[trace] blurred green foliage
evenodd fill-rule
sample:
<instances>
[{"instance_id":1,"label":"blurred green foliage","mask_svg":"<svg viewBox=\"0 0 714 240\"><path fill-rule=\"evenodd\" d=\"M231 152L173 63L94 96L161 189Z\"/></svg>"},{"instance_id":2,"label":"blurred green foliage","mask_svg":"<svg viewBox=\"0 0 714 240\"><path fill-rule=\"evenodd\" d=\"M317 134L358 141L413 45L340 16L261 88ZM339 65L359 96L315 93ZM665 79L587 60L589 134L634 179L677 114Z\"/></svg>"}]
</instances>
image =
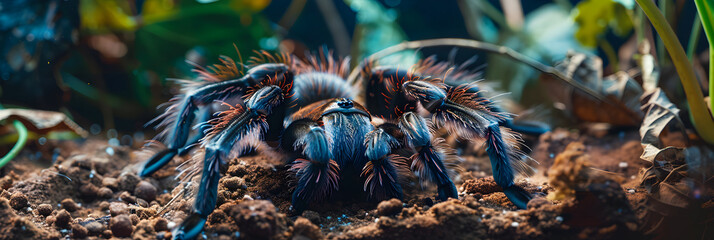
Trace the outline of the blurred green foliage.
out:
<instances>
[{"instance_id":1,"label":"blurred green foliage","mask_svg":"<svg viewBox=\"0 0 714 240\"><path fill-rule=\"evenodd\" d=\"M631 18L632 10L628 9L621 1L611 0L586 0L577 4L575 11L575 21L579 27L574 37L582 44L589 47L596 47L607 29L612 29L614 33L620 36L625 36L630 33L633 27Z\"/></svg>"},{"instance_id":2,"label":"blurred green foliage","mask_svg":"<svg viewBox=\"0 0 714 240\"><path fill-rule=\"evenodd\" d=\"M594 49L590 47L584 46L574 39L577 27L571 15L570 10L556 4L546 4L528 13L524 18L523 26L519 28L514 28L508 25L504 15L498 11L494 13L497 9L484 0L465 1L470 11L464 14L473 14L472 19L479 19L479 24L475 26L472 32L483 41L509 47L535 60L550 65L563 58L568 51L573 50L581 52L592 53ZM501 56L494 55L489 56L488 67L486 71L486 78L493 81L502 83L502 88L512 93L508 97L516 100L520 100L526 87L534 84L539 75L535 70L528 66L516 63ZM495 37L494 33L499 33Z\"/></svg>"},{"instance_id":3,"label":"blurred green foliage","mask_svg":"<svg viewBox=\"0 0 714 240\"><path fill-rule=\"evenodd\" d=\"M352 51L352 56L356 60L360 60L387 47L395 45L408 40L405 33L396 21L398 14L394 9L385 9L385 7L376 1L372 0L344 0L356 14L356 20L357 24L355 31L354 42L355 46ZM413 51L405 51L380 60L380 62L387 64L402 64L402 66L408 66L417 62L418 58Z\"/></svg>"}]
</instances>

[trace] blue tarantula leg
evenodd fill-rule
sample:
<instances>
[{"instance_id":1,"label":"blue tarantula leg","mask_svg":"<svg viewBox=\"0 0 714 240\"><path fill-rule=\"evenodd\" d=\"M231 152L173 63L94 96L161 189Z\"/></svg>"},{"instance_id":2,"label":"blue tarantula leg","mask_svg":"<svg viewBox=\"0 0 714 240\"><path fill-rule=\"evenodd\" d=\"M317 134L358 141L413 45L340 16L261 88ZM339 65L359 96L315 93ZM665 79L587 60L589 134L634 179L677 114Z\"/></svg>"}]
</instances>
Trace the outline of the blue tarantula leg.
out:
<instances>
[{"instance_id":1,"label":"blue tarantula leg","mask_svg":"<svg viewBox=\"0 0 714 240\"><path fill-rule=\"evenodd\" d=\"M208 215L215 209L217 201L218 184L220 177L220 166L222 162L218 149L212 148L206 148L204 159L204 165L201 179L197 195L193 207L191 215L182 223L180 227L174 230L173 233L175 239L193 239L202 231Z\"/></svg>"},{"instance_id":2,"label":"blue tarantula leg","mask_svg":"<svg viewBox=\"0 0 714 240\"><path fill-rule=\"evenodd\" d=\"M453 86L448 86L446 91L455 96L457 92L461 96L467 96L484 107L489 111L501 117L498 119L499 125L507 127L517 132L532 135L540 135L546 132L550 131L550 126L544 123L536 121L516 121L511 118L511 114L509 113L490 99L484 96L484 95L480 88L475 83L469 83Z\"/></svg>"},{"instance_id":3,"label":"blue tarantula leg","mask_svg":"<svg viewBox=\"0 0 714 240\"><path fill-rule=\"evenodd\" d=\"M507 128L498 126L501 121L510 117L490 111L483 103L483 99L476 94L463 90L469 86L459 87L447 93L433 84L421 81L412 81L404 84L407 94L419 100L428 111L433 113L432 119L436 126L445 127L451 132L462 138L468 139L485 138L487 150L491 163L494 177L497 184L503 188L506 195L518 208L525 208L531 197L525 190L515 185L514 180L517 174L529 175L533 173L533 169L527 163L532 160L519 149L520 137Z\"/></svg>"},{"instance_id":4,"label":"blue tarantula leg","mask_svg":"<svg viewBox=\"0 0 714 240\"><path fill-rule=\"evenodd\" d=\"M444 162L456 156L444 144L442 139L436 139L432 140L432 135L424 119L412 112L406 112L399 120L399 125L402 131L405 135L408 143L418 151L411 156L412 164L412 169L417 172L421 180L427 180L437 185L438 189L438 199L446 201L449 197L454 198L458 198L458 194L455 186L449 175L449 171Z\"/></svg>"},{"instance_id":5,"label":"blue tarantula leg","mask_svg":"<svg viewBox=\"0 0 714 240\"><path fill-rule=\"evenodd\" d=\"M302 154L306 159L299 158L294 161L290 170L295 174L297 181L297 186L293 193L292 200L293 211L300 212L307 208L310 202L323 200L328 197L333 192L338 190L339 170L339 165L332 159L331 148L331 139L320 126L311 126L309 130L293 144L296 150L302 149Z\"/></svg>"},{"instance_id":6,"label":"blue tarantula leg","mask_svg":"<svg viewBox=\"0 0 714 240\"><path fill-rule=\"evenodd\" d=\"M176 122L174 124L173 131L170 136L170 141L167 146L167 148L153 155L144 165L139 174L142 178L150 175L157 171L172 160L178 153L179 149L183 147L187 140L190 132L191 125L189 121L192 121L195 117L195 112L198 107L194 101L194 96L188 96L179 101L182 101L179 106Z\"/></svg>"},{"instance_id":7,"label":"blue tarantula leg","mask_svg":"<svg viewBox=\"0 0 714 240\"><path fill-rule=\"evenodd\" d=\"M530 194L522 188L514 184L515 173L532 171L528 165L518 159L525 157L519 150L513 148L517 141L512 132L504 128L499 127L497 123L493 122L488 127L486 133L486 142L487 146L486 150L491 161L492 170L496 183L503 188L506 196L512 202L519 208L525 209L528 202L532 198ZM511 141L510 143L506 141Z\"/></svg>"},{"instance_id":8,"label":"blue tarantula leg","mask_svg":"<svg viewBox=\"0 0 714 240\"><path fill-rule=\"evenodd\" d=\"M221 113L218 118L210 121L212 127L207 134L203 144L205 151L202 174L198 192L195 198L191 215L181 226L174 231L175 236L187 239L191 239L201 232L207 217L215 208L217 196L218 184L220 177L220 165L224 163L226 159L240 156L262 137L269 128L265 117L271 113L273 108L283 102L284 96L281 89L276 86L266 86L257 91L247 100L245 108L239 106Z\"/></svg>"},{"instance_id":9,"label":"blue tarantula leg","mask_svg":"<svg viewBox=\"0 0 714 240\"><path fill-rule=\"evenodd\" d=\"M197 132L191 139L187 141L187 144L178 151L178 156L184 156L189 153L192 148L196 146L199 142L205 135L204 133L206 129L204 128L208 125L204 124L209 121L212 116L213 110L211 107L207 107L199 109L198 114L198 119L199 125L195 127L199 129Z\"/></svg>"},{"instance_id":10,"label":"blue tarantula leg","mask_svg":"<svg viewBox=\"0 0 714 240\"><path fill-rule=\"evenodd\" d=\"M293 75L288 66L284 64L272 63L274 64L262 64L250 69L242 78L213 82L208 84L189 87L185 94L178 97L173 100L175 104L168 107L164 113L149 123L158 122L160 126L168 127L163 132L168 135L167 149L157 153L148 160L140 172L140 176L144 177L152 174L168 163L178 154L180 150L186 146L191 128L196 115L196 111L200 106L204 106L218 100L234 97L241 97L247 93L247 89L256 86L266 86L270 85L291 86Z\"/></svg>"},{"instance_id":11,"label":"blue tarantula leg","mask_svg":"<svg viewBox=\"0 0 714 240\"><path fill-rule=\"evenodd\" d=\"M402 199L402 188L399 182L400 175L404 173L407 168L405 159L395 154L390 154L392 149L396 148L399 144L397 140L382 129L378 128L366 134L365 141L366 150L365 154L369 160L363 168L361 175L367 177L365 181L363 190L369 192L369 198L378 201L394 198Z\"/></svg>"}]
</instances>

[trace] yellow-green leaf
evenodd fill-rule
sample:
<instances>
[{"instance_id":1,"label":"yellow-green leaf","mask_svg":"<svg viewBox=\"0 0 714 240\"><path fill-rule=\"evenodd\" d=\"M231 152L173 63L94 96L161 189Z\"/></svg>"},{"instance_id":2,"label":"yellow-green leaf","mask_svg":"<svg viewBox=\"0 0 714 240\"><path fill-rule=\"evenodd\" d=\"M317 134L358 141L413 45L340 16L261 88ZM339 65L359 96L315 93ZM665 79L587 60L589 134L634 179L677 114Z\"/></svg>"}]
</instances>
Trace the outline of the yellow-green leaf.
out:
<instances>
[{"instance_id":1,"label":"yellow-green leaf","mask_svg":"<svg viewBox=\"0 0 714 240\"><path fill-rule=\"evenodd\" d=\"M579 3L575 9L575 21L579 27L575 35L576 39L584 45L594 47L598 45L598 42L602 35L604 35L608 28L612 29L615 34L622 36L627 34L632 30L633 26L630 17L630 11L619 2L611 0L587 0Z\"/></svg>"}]
</instances>

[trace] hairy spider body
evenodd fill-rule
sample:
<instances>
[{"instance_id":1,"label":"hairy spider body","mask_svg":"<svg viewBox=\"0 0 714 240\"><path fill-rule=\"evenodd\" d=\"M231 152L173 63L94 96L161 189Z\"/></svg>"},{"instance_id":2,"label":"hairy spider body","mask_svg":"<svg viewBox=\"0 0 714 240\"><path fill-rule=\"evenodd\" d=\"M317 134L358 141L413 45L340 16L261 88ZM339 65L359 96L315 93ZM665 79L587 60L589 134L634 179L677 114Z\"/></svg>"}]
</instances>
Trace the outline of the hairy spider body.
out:
<instances>
[{"instance_id":1,"label":"hairy spider body","mask_svg":"<svg viewBox=\"0 0 714 240\"><path fill-rule=\"evenodd\" d=\"M453 170L448 166L460 159L443 139L433 136L433 129L444 127L451 133L468 140L483 139L492 165L494 178L514 204L523 209L531 195L513 183L517 174L529 174L533 171L527 163L530 159L519 150L519 136L503 126L510 122L510 114L496 109L473 83L456 85L444 80L450 77L460 80L470 75L437 71L436 65L422 64L406 70L369 64L362 71L362 80L366 84L352 84L346 80L348 73L348 60L337 61L328 54L309 58L305 62L283 55L277 57L261 52L244 75L229 58L223 58L223 64L214 66L208 71L201 68L202 83L184 82L183 94L173 99L166 112L155 120L165 131L159 136L164 138L168 148L154 155L140 172L142 176L150 175L167 163L176 155L191 146L197 137L189 141L190 126L194 120L205 121L206 132L200 142L203 153L201 179L192 213L174 233L175 238L192 238L201 232L207 216L215 209L221 165L231 158L239 157L264 140L279 140L279 149L287 155L296 184L292 197L292 209L299 212L309 207L311 203L328 199L338 192L363 192L366 198L376 201L402 197L401 180L413 170L422 182L434 183L438 190L437 199L459 198L451 177ZM207 108L213 101L240 97L243 102L209 120L198 110ZM357 93L364 94L365 105L358 103ZM280 133L273 139L269 131ZM362 189L346 189L357 185Z\"/></svg>"}]
</instances>

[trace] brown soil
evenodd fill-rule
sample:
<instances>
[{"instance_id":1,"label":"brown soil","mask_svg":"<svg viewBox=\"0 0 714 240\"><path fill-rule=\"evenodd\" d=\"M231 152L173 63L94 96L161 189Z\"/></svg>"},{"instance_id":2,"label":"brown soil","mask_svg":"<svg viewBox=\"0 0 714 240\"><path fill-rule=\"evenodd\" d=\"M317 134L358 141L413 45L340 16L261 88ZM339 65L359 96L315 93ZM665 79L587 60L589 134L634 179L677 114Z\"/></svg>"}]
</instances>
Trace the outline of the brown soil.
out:
<instances>
[{"instance_id":1,"label":"brown soil","mask_svg":"<svg viewBox=\"0 0 714 240\"><path fill-rule=\"evenodd\" d=\"M223 170L216 211L209 216L203 237L210 239L525 239L629 239L650 238L642 232L641 207L646 198L645 190L638 187L639 171L647 164L639 158L641 151L638 133L634 130L597 136L569 130L558 129L542 136L532 148L531 156L540 162L537 175L517 183L536 196L525 210L517 210L491 178L488 158L478 151L465 157L457 184L461 198L442 202L435 202L436 191L428 187L422 188L415 180L405 186L405 199L401 201L394 199L380 203L335 201L316 204L309 210L298 215L290 210L291 187L288 168L278 160L260 155L231 160ZM134 239L166 239L171 237L170 229L186 217L193 199L180 199L161 211L176 192L175 170L170 167L145 180L135 176L142 161L136 149L119 146L108 146L104 140L95 139L82 142L50 142L42 146L31 145L16 159L0 171L0 239L38 238L36 239L130 237ZM547 169L553 164L555 158L571 142L582 142L591 161L589 166L615 173L622 181L598 180L576 190L574 196L560 200L548 200L544 197L554 190L548 183ZM171 165L175 166L180 162L178 157Z\"/></svg>"}]
</instances>

